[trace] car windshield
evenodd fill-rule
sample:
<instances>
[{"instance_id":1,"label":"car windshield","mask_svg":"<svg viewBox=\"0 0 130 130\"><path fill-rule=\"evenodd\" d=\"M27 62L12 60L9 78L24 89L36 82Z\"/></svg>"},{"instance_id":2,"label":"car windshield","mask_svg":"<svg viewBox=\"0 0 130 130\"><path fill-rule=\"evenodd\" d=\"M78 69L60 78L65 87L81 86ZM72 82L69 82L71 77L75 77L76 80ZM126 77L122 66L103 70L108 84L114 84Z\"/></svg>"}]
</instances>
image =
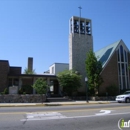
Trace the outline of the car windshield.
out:
<instances>
[{"instance_id":1,"label":"car windshield","mask_svg":"<svg viewBox=\"0 0 130 130\"><path fill-rule=\"evenodd\" d=\"M126 91L128 92L124 92L123 94L130 94L130 91Z\"/></svg>"}]
</instances>

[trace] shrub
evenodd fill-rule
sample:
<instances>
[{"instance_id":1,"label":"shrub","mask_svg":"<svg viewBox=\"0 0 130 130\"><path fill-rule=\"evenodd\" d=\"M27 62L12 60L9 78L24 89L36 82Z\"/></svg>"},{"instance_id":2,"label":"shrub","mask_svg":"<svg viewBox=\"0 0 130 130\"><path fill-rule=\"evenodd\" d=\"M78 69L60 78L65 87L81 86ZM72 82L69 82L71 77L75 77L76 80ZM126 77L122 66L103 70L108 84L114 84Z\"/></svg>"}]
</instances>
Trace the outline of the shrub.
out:
<instances>
[{"instance_id":1,"label":"shrub","mask_svg":"<svg viewBox=\"0 0 130 130\"><path fill-rule=\"evenodd\" d=\"M8 88L5 88L3 92L3 94L9 94Z\"/></svg>"},{"instance_id":2,"label":"shrub","mask_svg":"<svg viewBox=\"0 0 130 130\"><path fill-rule=\"evenodd\" d=\"M24 94L22 93L31 94L33 93L33 89L31 85L23 85L19 90L19 94Z\"/></svg>"},{"instance_id":3,"label":"shrub","mask_svg":"<svg viewBox=\"0 0 130 130\"><path fill-rule=\"evenodd\" d=\"M23 92L24 96L26 93L27 92Z\"/></svg>"}]
</instances>

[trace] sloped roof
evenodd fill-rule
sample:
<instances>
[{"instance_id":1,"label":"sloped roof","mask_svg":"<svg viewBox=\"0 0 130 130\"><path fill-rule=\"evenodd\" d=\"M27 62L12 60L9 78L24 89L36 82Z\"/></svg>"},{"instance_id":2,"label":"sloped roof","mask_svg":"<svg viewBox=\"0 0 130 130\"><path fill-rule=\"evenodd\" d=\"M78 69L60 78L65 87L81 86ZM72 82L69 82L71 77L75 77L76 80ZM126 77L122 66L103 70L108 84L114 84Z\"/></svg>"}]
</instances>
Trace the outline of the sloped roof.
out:
<instances>
[{"instance_id":1,"label":"sloped roof","mask_svg":"<svg viewBox=\"0 0 130 130\"><path fill-rule=\"evenodd\" d=\"M97 58L98 62L100 60L102 64L102 67L104 67L107 62L110 58L113 53L119 44L121 40L120 40L116 42L114 42L114 43L107 46L98 51L95 52L95 54Z\"/></svg>"}]
</instances>

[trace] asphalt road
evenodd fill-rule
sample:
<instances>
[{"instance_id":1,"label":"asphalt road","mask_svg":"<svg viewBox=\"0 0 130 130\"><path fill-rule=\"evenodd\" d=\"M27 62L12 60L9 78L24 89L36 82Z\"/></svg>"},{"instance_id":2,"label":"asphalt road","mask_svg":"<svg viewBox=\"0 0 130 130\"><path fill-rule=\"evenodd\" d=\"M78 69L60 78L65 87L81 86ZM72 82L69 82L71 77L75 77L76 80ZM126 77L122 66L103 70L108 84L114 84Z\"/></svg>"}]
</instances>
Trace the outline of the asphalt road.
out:
<instances>
[{"instance_id":1,"label":"asphalt road","mask_svg":"<svg viewBox=\"0 0 130 130\"><path fill-rule=\"evenodd\" d=\"M120 103L122 104L115 103L111 103L113 104L106 104L88 105L84 105L76 106L78 105L70 106L66 106L46 107L7 107L5 108L1 107L0 110L0 130L51 130L119 130L118 125L118 121L122 118L126 121L130 120L130 104Z\"/></svg>"}]
</instances>

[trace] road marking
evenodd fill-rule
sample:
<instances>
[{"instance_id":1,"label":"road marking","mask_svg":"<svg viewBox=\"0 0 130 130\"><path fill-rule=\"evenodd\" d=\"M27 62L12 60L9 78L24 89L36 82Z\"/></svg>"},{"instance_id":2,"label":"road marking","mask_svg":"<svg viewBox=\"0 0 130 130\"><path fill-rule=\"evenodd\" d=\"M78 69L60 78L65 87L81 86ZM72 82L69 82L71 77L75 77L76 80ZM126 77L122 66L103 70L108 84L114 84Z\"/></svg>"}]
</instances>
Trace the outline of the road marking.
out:
<instances>
[{"instance_id":1,"label":"road marking","mask_svg":"<svg viewBox=\"0 0 130 130\"><path fill-rule=\"evenodd\" d=\"M111 112L111 110L101 110L100 112L102 113L98 113L94 115L104 115L112 113Z\"/></svg>"},{"instance_id":2,"label":"road marking","mask_svg":"<svg viewBox=\"0 0 130 130\"><path fill-rule=\"evenodd\" d=\"M93 115L83 116L79 116L67 117L63 115L61 115L61 118L53 116L50 118L34 118L30 119L28 118L20 120L23 122L29 121L33 121L36 120L34 121L42 120L46 120L59 119L69 119L82 118L95 117L100 117L97 115ZM126 114L130 114L130 112L125 112L127 113L116 113L110 114L106 114L106 116L120 115ZM105 115L101 115L99 116L103 116Z\"/></svg>"},{"instance_id":3,"label":"road marking","mask_svg":"<svg viewBox=\"0 0 130 130\"><path fill-rule=\"evenodd\" d=\"M27 113L26 115L26 119L22 119L21 121L26 121L39 120L45 120L58 119L62 119L67 117L61 114L62 113L54 112L45 112L43 113Z\"/></svg>"}]
</instances>

